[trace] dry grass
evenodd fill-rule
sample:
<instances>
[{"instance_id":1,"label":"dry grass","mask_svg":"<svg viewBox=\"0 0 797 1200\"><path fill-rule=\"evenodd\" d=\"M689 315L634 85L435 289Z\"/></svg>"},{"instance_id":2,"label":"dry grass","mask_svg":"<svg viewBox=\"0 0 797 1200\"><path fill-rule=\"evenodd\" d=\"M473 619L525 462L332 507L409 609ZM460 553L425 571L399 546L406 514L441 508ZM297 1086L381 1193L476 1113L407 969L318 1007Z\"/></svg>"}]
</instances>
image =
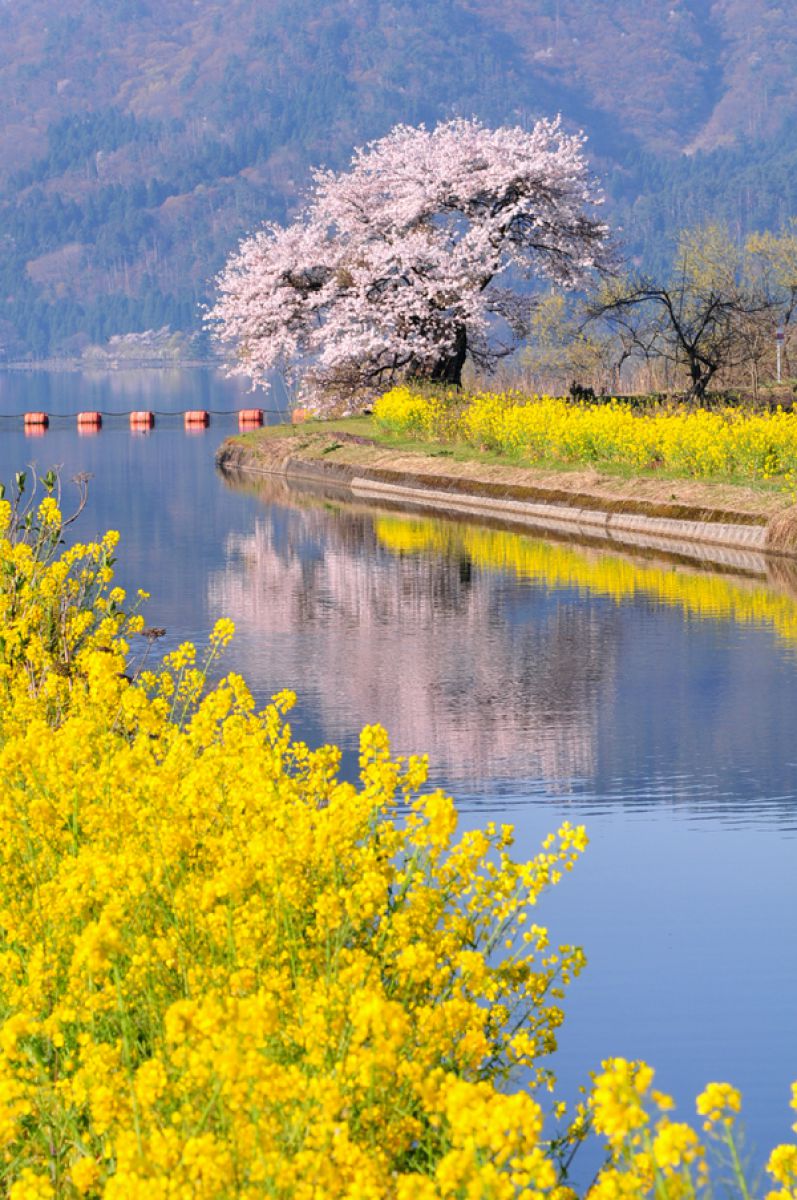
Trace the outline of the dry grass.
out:
<instances>
[{"instance_id":1,"label":"dry grass","mask_svg":"<svg viewBox=\"0 0 797 1200\"><path fill-rule=\"evenodd\" d=\"M273 427L227 440L219 451L219 461L226 466L281 471L291 462L335 465L337 477L365 472L409 483L415 478L427 486L496 497L564 503L612 512L634 512L656 517L762 525L793 509L790 498L779 491L730 483L614 473L591 467L527 466L510 464L476 454L466 457L443 456L368 436L373 431L367 419L352 421L309 424L297 427Z\"/></svg>"},{"instance_id":2,"label":"dry grass","mask_svg":"<svg viewBox=\"0 0 797 1200\"><path fill-rule=\"evenodd\" d=\"M773 552L793 554L797 552L797 506L791 506L775 514L768 523L767 534L767 548Z\"/></svg>"}]
</instances>

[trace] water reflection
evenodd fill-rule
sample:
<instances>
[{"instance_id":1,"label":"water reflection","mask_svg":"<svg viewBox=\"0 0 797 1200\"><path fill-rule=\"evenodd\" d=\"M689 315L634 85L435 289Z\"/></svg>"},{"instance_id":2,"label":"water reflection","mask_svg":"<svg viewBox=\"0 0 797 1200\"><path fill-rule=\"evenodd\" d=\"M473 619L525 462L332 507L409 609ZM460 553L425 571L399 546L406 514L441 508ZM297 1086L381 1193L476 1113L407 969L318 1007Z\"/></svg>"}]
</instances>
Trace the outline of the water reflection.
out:
<instances>
[{"instance_id":1,"label":"water reflection","mask_svg":"<svg viewBox=\"0 0 797 1200\"><path fill-rule=\"evenodd\" d=\"M586 811L663 806L704 821L720 813L729 823L773 819L795 830L795 779L791 712L797 623L793 564L760 560L760 577L708 574L692 566L624 556L474 524L369 509L330 493L299 490L274 477L228 476L229 486L257 494L268 506L249 531L228 534L224 567L208 579L209 608L237 621L236 666L311 694L326 737L351 745L352 731L370 721L381 721L401 752L428 751L436 777L454 790L463 805L526 805L531 796L566 795Z\"/></svg>"},{"instance_id":2,"label":"water reflection","mask_svg":"<svg viewBox=\"0 0 797 1200\"><path fill-rule=\"evenodd\" d=\"M272 511L247 534L231 533L227 540L226 567L209 578L210 609L234 618L248 658L250 638L268 636L272 673L289 682L323 681L318 695L324 728L332 738L348 740L352 729L374 721L384 722L401 751L427 750L437 770L451 780L482 784L500 774L510 760L517 778L555 782L561 790L594 771L599 698L611 686L617 631L609 613L551 605L540 595L535 620L512 621L511 601L501 576L476 570L468 552L398 554L384 546L381 522L363 513L335 514L321 506Z\"/></svg>"},{"instance_id":3,"label":"water reflection","mask_svg":"<svg viewBox=\"0 0 797 1200\"><path fill-rule=\"evenodd\" d=\"M518 855L532 855L547 832L564 819L585 820L592 842L582 864L540 911L555 943L577 941L587 949L588 969L568 996L556 1072L571 1099L603 1057L616 1054L657 1064L657 1083L675 1095L679 1114L692 1119L694 1097L710 1079L731 1079L743 1090L751 1159L760 1166L770 1145L789 1136L790 1055L797 984L795 837L797 833L797 767L794 732L797 609L792 565L745 557L725 576L702 570L699 562L670 561L547 540L458 521L420 519L249 476L227 482L261 501L260 512L226 538L224 563L207 578L209 609L237 619L234 664L263 687L271 680L298 689L323 734L350 749L363 721L381 720L401 750L430 750L434 781L454 792L464 825L481 825L487 813L516 825Z\"/></svg>"},{"instance_id":4,"label":"water reflection","mask_svg":"<svg viewBox=\"0 0 797 1200\"><path fill-rule=\"evenodd\" d=\"M64 476L91 471L90 503L75 534L85 541L109 527L122 532L118 577L122 586L151 590L146 619L167 629L166 649L188 638L202 645L219 614L235 615L239 630L225 665L243 672L260 701L287 685L300 694L293 727L307 742L339 741L349 772L355 772L357 732L365 721L382 720L402 750L430 750L435 781L456 794L464 825L481 825L487 813L516 824L518 857L535 854L542 837L563 818L586 820L592 844L579 868L540 911L555 940L583 943L590 962L568 1002L557 1070L574 1089L607 1053L645 1057L659 1067L658 1084L676 1094L682 1114L692 1116L692 1098L708 1079L731 1079L744 1090L747 1127L759 1150L790 1137L788 1107L797 984L797 873L794 869L797 789L794 565L751 555L722 555L722 576L698 561L670 561L453 521L428 521L250 478L228 486L213 469L213 450L236 421L214 417L210 430L190 438L174 416L159 422L152 435L133 438L122 419L109 420L98 437L80 438L65 419L33 443L15 422L0 422L0 480L36 458L42 468L62 463ZM114 373L100 377L0 372L0 413L36 409L72 414L82 408L236 408L251 402L232 382L202 373Z\"/></svg>"}]
</instances>

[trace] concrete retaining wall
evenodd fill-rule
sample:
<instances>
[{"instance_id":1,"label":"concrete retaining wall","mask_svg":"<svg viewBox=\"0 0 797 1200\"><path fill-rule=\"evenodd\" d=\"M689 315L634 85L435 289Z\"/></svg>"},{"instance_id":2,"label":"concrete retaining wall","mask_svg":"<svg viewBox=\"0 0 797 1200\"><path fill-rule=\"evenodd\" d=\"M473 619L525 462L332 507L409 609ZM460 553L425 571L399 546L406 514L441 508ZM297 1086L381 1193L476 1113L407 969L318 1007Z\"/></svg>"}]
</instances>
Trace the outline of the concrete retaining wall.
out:
<instances>
[{"instance_id":1,"label":"concrete retaining wall","mask_svg":"<svg viewBox=\"0 0 797 1200\"><path fill-rule=\"evenodd\" d=\"M532 471L502 470L493 466L481 477L465 478L452 463L451 476L447 478L444 463L421 456L395 455L376 445L358 458L332 437L319 435L298 446L294 438L274 438L252 445L230 440L221 447L216 460L224 468L287 476L293 480L338 486L358 497L404 507L485 517L540 530L545 529L636 546L666 550L689 544L712 547L712 560L721 548L731 558L738 554L797 556L797 507L781 504L774 516L762 513L755 494L739 489L733 505L711 505L714 497L709 484L703 488L703 506L655 501L637 495L620 497L603 488L568 488L566 475L553 482ZM738 502L738 493L748 497L749 511ZM716 492L727 497L728 488Z\"/></svg>"}]
</instances>

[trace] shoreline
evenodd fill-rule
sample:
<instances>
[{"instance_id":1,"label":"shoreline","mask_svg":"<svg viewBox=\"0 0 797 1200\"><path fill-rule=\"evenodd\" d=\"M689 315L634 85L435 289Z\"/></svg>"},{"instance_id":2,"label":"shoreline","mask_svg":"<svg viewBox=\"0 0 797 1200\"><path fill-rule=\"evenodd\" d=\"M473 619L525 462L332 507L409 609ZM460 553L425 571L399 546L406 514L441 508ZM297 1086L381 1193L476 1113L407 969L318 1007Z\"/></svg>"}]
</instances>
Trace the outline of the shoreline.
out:
<instances>
[{"instance_id":1,"label":"shoreline","mask_svg":"<svg viewBox=\"0 0 797 1200\"><path fill-rule=\"evenodd\" d=\"M108 358L59 358L35 360L0 361L0 371L23 372L46 371L52 373L75 373L95 371L104 371L113 372L125 370L140 370L144 371L184 369L223 369L224 364L216 360L180 358L174 360L159 358L130 358L109 356Z\"/></svg>"},{"instance_id":2,"label":"shoreline","mask_svg":"<svg viewBox=\"0 0 797 1200\"><path fill-rule=\"evenodd\" d=\"M640 477L622 479L587 468L559 471L450 459L388 446L337 429L326 432L285 426L285 433L272 427L261 434L230 437L217 450L216 461L221 470L280 475L300 482L333 484L360 498L411 509L460 514L541 529L548 527L620 544L666 548L679 542L761 554L797 557L797 507L786 496L728 484L693 480L665 481Z\"/></svg>"}]
</instances>

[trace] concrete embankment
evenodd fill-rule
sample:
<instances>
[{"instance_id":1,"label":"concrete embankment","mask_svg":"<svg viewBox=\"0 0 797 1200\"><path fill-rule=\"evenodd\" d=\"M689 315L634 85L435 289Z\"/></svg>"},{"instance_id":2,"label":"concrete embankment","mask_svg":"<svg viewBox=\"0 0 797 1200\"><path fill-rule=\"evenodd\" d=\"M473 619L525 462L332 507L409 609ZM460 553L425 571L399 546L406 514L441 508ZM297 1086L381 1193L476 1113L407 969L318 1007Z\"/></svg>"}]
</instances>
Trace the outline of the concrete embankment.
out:
<instances>
[{"instance_id":1,"label":"concrete embankment","mask_svg":"<svg viewBox=\"0 0 797 1200\"><path fill-rule=\"evenodd\" d=\"M742 551L797 556L797 507L782 494L727 484L642 477L626 479L587 469L550 471L477 461L391 449L366 438L337 431L269 431L227 440L218 450L217 461L221 469L276 474L295 480L337 485L362 498L411 509L463 514L594 537L629 544L666 548L674 543L701 543L734 552Z\"/></svg>"}]
</instances>

